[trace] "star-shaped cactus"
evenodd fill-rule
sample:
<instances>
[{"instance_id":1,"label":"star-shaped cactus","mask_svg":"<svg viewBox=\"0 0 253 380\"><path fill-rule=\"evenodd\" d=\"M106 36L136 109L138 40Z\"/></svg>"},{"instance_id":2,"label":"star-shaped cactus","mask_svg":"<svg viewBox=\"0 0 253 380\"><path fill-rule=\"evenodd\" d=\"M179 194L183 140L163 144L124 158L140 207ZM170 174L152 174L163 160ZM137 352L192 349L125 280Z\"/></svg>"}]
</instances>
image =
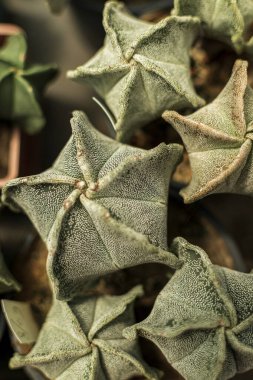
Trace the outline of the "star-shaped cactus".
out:
<instances>
[{"instance_id":1,"label":"star-shaped cactus","mask_svg":"<svg viewBox=\"0 0 253 380\"><path fill-rule=\"evenodd\" d=\"M28 66L26 63L26 55L27 47L26 40L23 34L18 34L7 37L5 44L0 49L0 120L5 121L11 121L19 126L29 133L34 133L40 130L45 125L45 120L40 106L38 101L41 93L48 81L55 77L57 70L55 65L38 65Z\"/></svg>"},{"instance_id":2,"label":"star-shaped cactus","mask_svg":"<svg viewBox=\"0 0 253 380\"><path fill-rule=\"evenodd\" d=\"M158 296L152 311L147 319L135 325L124 330L123 335L128 338L135 338L137 334L153 341L162 351L167 359L178 372L187 380L215 380L220 379L224 380L232 377L238 372L244 372L253 368L253 275L239 272L225 268L212 265L207 255L201 248L191 245L181 238L176 238L171 248L183 262L183 266L175 273L169 282Z\"/></svg>"},{"instance_id":3,"label":"star-shaped cactus","mask_svg":"<svg viewBox=\"0 0 253 380\"><path fill-rule=\"evenodd\" d=\"M253 91L247 84L247 62L238 60L234 66L232 75L229 81L223 90L214 101L191 115L184 117L173 111L168 111L163 114L164 118L175 128L182 138L189 155L192 172L192 179L189 185L181 191L186 203L195 201L211 193L232 192L230 193L253 194L253 158L252 154L253 124Z\"/></svg>"},{"instance_id":4,"label":"star-shaped cactus","mask_svg":"<svg viewBox=\"0 0 253 380\"><path fill-rule=\"evenodd\" d=\"M145 22L136 18L129 14L121 2L113 1L108 1L105 6L104 15L104 26L106 33L105 45L88 63L67 74L70 78L91 84L106 103L114 115L116 120L115 128L117 133L117 139L122 141L128 138L136 127L140 127L159 117L165 109L179 109L185 107L203 105L203 100L196 95L190 78L189 57L188 52L198 32L199 24L197 19L190 17L169 17L156 24Z\"/></svg>"},{"instance_id":5,"label":"star-shaped cactus","mask_svg":"<svg viewBox=\"0 0 253 380\"><path fill-rule=\"evenodd\" d=\"M69 0L47 0L49 6L51 11L54 13L57 13L63 10L64 7L68 1Z\"/></svg>"},{"instance_id":6,"label":"star-shaped cactus","mask_svg":"<svg viewBox=\"0 0 253 380\"><path fill-rule=\"evenodd\" d=\"M21 209L30 217L49 249L49 260L48 265L49 275L54 284L57 297L67 300L76 292L82 289L99 276L124 268L147 262L162 262L177 268L178 262L176 257L167 251L167 203L169 178L182 154L182 146L175 144L168 145L162 144L148 151L122 144L103 135L94 129L83 113L76 111L72 120L73 135L52 168L42 174L10 181L3 189L3 200L13 207Z\"/></svg>"},{"instance_id":7,"label":"star-shaped cactus","mask_svg":"<svg viewBox=\"0 0 253 380\"><path fill-rule=\"evenodd\" d=\"M28 365L38 368L50 379L60 380L69 379L81 380L85 379L104 380L122 380L131 378L139 375L151 380L159 379L156 372L152 370L142 361L138 346L136 341L130 342L122 337L122 330L134 323L133 304L136 297L142 294L142 287L136 287L124 296L107 296L86 298L69 303L62 301L55 301L43 326L37 341L30 353L25 356L15 354L10 363L11 368L17 368Z\"/></svg>"},{"instance_id":8,"label":"star-shaped cactus","mask_svg":"<svg viewBox=\"0 0 253 380\"><path fill-rule=\"evenodd\" d=\"M225 42L233 46L238 53L241 53L244 48L249 44L250 46L253 42L253 38L248 42L245 41L245 34L252 23L253 17L253 4L252 0L210 0L206 1L200 0L175 0L173 13L176 15L181 16L189 15L199 17L202 23L203 28L207 35L214 38Z\"/></svg>"},{"instance_id":9,"label":"star-shaped cactus","mask_svg":"<svg viewBox=\"0 0 253 380\"><path fill-rule=\"evenodd\" d=\"M20 290L20 286L9 271L6 265L2 254L0 250L0 294L9 292L10 291L14 290L18 291Z\"/></svg>"}]
</instances>

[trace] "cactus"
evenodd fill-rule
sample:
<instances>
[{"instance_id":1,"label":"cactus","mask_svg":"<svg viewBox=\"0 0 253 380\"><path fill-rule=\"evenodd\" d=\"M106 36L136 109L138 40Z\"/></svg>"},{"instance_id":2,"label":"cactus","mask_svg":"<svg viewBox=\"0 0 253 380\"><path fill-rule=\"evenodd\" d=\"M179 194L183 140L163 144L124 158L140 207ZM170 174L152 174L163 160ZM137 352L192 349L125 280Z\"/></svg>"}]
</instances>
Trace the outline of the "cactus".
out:
<instances>
[{"instance_id":1,"label":"cactus","mask_svg":"<svg viewBox=\"0 0 253 380\"><path fill-rule=\"evenodd\" d=\"M141 21L131 16L121 2L109 1L105 5L103 22L106 33L104 47L87 63L68 73L68 77L81 82L85 82L92 85L97 92L104 100L116 118L115 128L117 133L117 139L122 141L128 139L135 129L159 117L166 108L177 109L188 107L196 107L204 104L203 100L196 95L191 80L189 72L189 57L188 52L198 32L199 24L197 18L185 17L168 17L156 24Z\"/></svg>"},{"instance_id":2,"label":"cactus","mask_svg":"<svg viewBox=\"0 0 253 380\"><path fill-rule=\"evenodd\" d=\"M39 175L17 179L9 182L3 189L3 200L12 207L23 210L30 217L47 246L49 251L48 270L57 296L61 299L69 299L93 282L100 276L124 268L147 262L161 262L175 268L178 264L178 259L167 251L167 235L166 230L168 187L170 176L181 157L182 149L178 144L167 145L163 144L149 151L131 147L115 141L103 135L94 128L83 113L75 112L72 121L73 135L51 169Z\"/></svg>"},{"instance_id":3,"label":"cactus","mask_svg":"<svg viewBox=\"0 0 253 380\"><path fill-rule=\"evenodd\" d=\"M126 328L122 334L129 339L135 339L137 335L150 339L161 349L167 359L186 380L223 379L229 379L237 373L245 372L252 368L253 352L253 275L243 273L213 265L204 251L198 247L192 245L180 237L173 242L171 249L180 258L183 263L182 267L178 270L158 296L153 309L147 319L133 326Z\"/></svg>"},{"instance_id":4,"label":"cactus","mask_svg":"<svg viewBox=\"0 0 253 380\"><path fill-rule=\"evenodd\" d=\"M105 44L90 61L67 74L71 79L91 84L109 107L116 133L115 139L109 138L94 128L83 112L75 111L71 120L72 135L52 166L42 173L9 181L2 190L2 202L12 210L26 214L47 246L47 272L53 294L53 303L33 347L19 347L10 362L10 368L34 367L49 379L104 380L125 380L140 376L151 380L172 378L160 372L160 367L172 365L186 380L226 380L237 374L253 369L253 273L244 273L213 264L204 250L179 237L171 244L167 240L168 195L171 178L182 158L183 147L177 143L161 144L146 150L138 146L153 147L157 139L150 144L137 144L146 132L139 130L131 141L134 146L123 144L137 129L162 116L179 133L187 151L192 171L191 181L181 192L187 204L211 194L224 192L253 195L252 155L253 91L247 81L247 61L236 60L231 77L222 92L211 103L204 106L204 101L197 95L193 86L189 51L195 40L204 34L230 44L238 52L250 50L252 39L247 42L245 34L253 15L253 2L234 0L201 1L176 0L174 12L155 23L139 19L130 14L121 2L108 0L105 4L103 24L106 32ZM37 97L45 82L56 73L52 66L26 68L24 56L26 48L24 35L15 35L9 38L0 53L0 117L19 123L25 130L33 132L40 128L44 121ZM148 365L142 357L137 338L142 336L154 343L165 356L158 359L158 370L152 369L155 354ZM7 271L0 255L0 291L18 290L18 285ZM53 11L59 11L66 1L49 1ZM151 274L154 267L159 271L158 286ZM136 308L136 321L134 317L134 302L137 297ZM192 107L202 107L190 115ZM152 344L146 349L156 352ZM145 340L139 340L145 349Z\"/></svg>"},{"instance_id":5,"label":"cactus","mask_svg":"<svg viewBox=\"0 0 253 380\"><path fill-rule=\"evenodd\" d=\"M192 170L192 179L189 185L184 189L181 192L186 202L192 202L211 193L231 192L245 194L253 194L252 153L252 124L253 114L251 105L253 101L253 91L247 84L247 62L239 60L234 65L232 76L224 89L213 102L202 108L191 115L187 116L180 116L177 112L169 111L164 113L164 118L171 123L181 136L188 151Z\"/></svg>"},{"instance_id":6,"label":"cactus","mask_svg":"<svg viewBox=\"0 0 253 380\"><path fill-rule=\"evenodd\" d=\"M48 378L58 380L72 378L76 380L91 379L126 379L125 375L132 376L141 375L150 380L158 380L158 375L145 364L141 358L137 341L130 342L122 337L122 330L134 322L133 305L135 298L143 293L142 288L137 286L125 295L119 296L88 297L67 303L67 302L55 300L45 322L35 345L27 355L15 354L10 363L11 368L17 368L27 365L40 369Z\"/></svg>"},{"instance_id":7,"label":"cactus","mask_svg":"<svg viewBox=\"0 0 253 380\"><path fill-rule=\"evenodd\" d=\"M248 48L252 49L253 39L250 39L247 43L244 36L248 30L252 22L253 14L253 5L252 0L211 0L207 1L199 0L175 0L174 5L174 14L178 16L183 16L188 15L197 17L201 20L204 31L208 37L214 38L227 43L230 45L239 53Z\"/></svg>"}]
</instances>

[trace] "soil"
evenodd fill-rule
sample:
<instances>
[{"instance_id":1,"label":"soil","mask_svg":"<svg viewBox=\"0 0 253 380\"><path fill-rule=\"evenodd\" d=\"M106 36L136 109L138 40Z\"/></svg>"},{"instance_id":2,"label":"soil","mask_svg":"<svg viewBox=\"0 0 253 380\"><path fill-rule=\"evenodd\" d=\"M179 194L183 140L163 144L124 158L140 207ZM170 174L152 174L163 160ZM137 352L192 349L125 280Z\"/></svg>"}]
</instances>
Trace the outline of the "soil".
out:
<instances>
[{"instance_id":1,"label":"soil","mask_svg":"<svg viewBox=\"0 0 253 380\"><path fill-rule=\"evenodd\" d=\"M15 277L22 285L22 291L16 294L15 299L18 301L25 301L30 303L32 307L35 319L39 326L41 326L50 308L52 300L52 296L46 270L47 250L45 245L39 237L36 237L29 249L22 254L17 255L13 269L13 273Z\"/></svg>"}]
</instances>

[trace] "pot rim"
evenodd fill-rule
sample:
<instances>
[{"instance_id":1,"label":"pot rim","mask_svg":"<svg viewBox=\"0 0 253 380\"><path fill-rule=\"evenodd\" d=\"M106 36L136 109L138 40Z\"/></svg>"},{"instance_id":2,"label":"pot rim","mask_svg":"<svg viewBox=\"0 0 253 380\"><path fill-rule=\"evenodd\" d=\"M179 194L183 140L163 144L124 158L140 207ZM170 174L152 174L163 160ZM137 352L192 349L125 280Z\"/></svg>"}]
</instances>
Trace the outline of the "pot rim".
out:
<instances>
[{"instance_id":1,"label":"pot rim","mask_svg":"<svg viewBox=\"0 0 253 380\"><path fill-rule=\"evenodd\" d=\"M0 188L4 186L8 181L17 177L19 172L20 155L21 139L21 133L19 128L18 127L14 127L11 132L11 136L9 145L8 166L8 171L6 176L1 178L0 179Z\"/></svg>"}]
</instances>

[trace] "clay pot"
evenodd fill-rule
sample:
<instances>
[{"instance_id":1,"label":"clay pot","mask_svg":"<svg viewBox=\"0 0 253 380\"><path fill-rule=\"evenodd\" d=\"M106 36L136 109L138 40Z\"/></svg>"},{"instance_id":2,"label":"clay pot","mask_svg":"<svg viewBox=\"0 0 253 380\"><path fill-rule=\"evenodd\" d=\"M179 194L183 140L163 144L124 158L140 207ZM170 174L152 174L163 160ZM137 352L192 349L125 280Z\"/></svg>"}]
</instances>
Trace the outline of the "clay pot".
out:
<instances>
[{"instance_id":1,"label":"clay pot","mask_svg":"<svg viewBox=\"0 0 253 380\"><path fill-rule=\"evenodd\" d=\"M3 187L6 182L13 178L17 177L19 170L20 150L21 140L20 132L18 128L8 125L8 123L1 123L0 126L0 188ZM7 36L18 34L23 32L21 28L13 24L0 24L0 46L2 46Z\"/></svg>"},{"instance_id":2,"label":"clay pot","mask_svg":"<svg viewBox=\"0 0 253 380\"><path fill-rule=\"evenodd\" d=\"M17 128L10 127L1 123L0 128L0 188L4 186L8 181L17 177L19 172L20 153L21 137L20 130Z\"/></svg>"}]
</instances>

